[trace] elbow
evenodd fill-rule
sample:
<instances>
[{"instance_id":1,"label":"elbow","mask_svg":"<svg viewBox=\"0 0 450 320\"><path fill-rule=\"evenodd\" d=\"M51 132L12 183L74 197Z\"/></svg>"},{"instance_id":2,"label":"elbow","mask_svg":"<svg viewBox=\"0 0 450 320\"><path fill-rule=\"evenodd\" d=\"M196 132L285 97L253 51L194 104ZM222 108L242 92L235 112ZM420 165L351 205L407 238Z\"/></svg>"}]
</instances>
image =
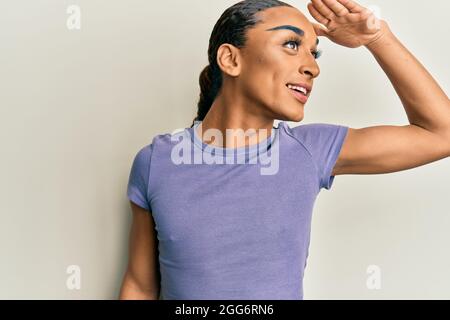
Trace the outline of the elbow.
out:
<instances>
[{"instance_id":1,"label":"elbow","mask_svg":"<svg viewBox=\"0 0 450 320\"><path fill-rule=\"evenodd\" d=\"M439 137L443 140L440 140L443 142L444 150L446 157L450 157L450 128L449 128L445 130L440 130L438 133Z\"/></svg>"},{"instance_id":2,"label":"elbow","mask_svg":"<svg viewBox=\"0 0 450 320\"><path fill-rule=\"evenodd\" d=\"M124 284L121 289L118 300L159 300L159 292L158 290L152 291L147 291L141 290L133 286L129 286L128 284Z\"/></svg>"},{"instance_id":3,"label":"elbow","mask_svg":"<svg viewBox=\"0 0 450 320\"><path fill-rule=\"evenodd\" d=\"M151 289L145 289L129 275L125 275L120 291L118 299L121 300L159 300L160 288L156 287Z\"/></svg>"},{"instance_id":4,"label":"elbow","mask_svg":"<svg viewBox=\"0 0 450 320\"><path fill-rule=\"evenodd\" d=\"M447 135L446 133L445 137L447 144L447 157L450 157L450 129L447 130Z\"/></svg>"}]
</instances>

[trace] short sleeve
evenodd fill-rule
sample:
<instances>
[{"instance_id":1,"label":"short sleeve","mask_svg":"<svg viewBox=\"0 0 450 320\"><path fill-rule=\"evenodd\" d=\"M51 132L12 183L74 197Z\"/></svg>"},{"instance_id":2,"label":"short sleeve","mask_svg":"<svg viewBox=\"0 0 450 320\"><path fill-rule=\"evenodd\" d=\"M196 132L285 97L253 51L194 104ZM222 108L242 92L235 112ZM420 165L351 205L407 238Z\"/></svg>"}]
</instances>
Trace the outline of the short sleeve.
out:
<instances>
[{"instance_id":1,"label":"short sleeve","mask_svg":"<svg viewBox=\"0 0 450 320\"><path fill-rule=\"evenodd\" d=\"M333 184L335 176L332 176L332 172L338 158L348 132L349 127L341 125L318 123L301 125L293 129L295 135L304 145L309 151L318 170L320 184L320 188L324 188L330 190Z\"/></svg>"},{"instance_id":2,"label":"short sleeve","mask_svg":"<svg viewBox=\"0 0 450 320\"><path fill-rule=\"evenodd\" d=\"M151 211L150 202L148 198L148 189L150 172L150 168L152 149L152 143L139 151L136 155L132 164L131 171L130 171L127 189L127 195L128 199L137 205L147 210L147 211Z\"/></svg>"}]
</instances>

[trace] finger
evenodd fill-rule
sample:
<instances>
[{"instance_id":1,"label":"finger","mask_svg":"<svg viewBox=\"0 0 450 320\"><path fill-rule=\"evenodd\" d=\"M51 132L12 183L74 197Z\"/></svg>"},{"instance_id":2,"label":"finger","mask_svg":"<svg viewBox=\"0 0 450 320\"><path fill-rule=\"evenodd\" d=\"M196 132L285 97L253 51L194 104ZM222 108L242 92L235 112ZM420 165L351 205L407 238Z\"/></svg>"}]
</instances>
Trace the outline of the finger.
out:
<instances>
[{"instance_id":1,"label":"finger","mask_svg":"<svg viewBox=\"0 0 450 320\"><path fill-rule=\"evenodd\" d=\"M361 18L366 19L367 19L371 16L374 15L373 11L371 11L371 10L367 8L363 8L363 10L362 11L357 14L359 14Z\"/></svg>"},{"instance_id":2,"label":"finger","mask_svg":"<svg viewBox=\"0 0 450 320\"><path fill-rule=\"evenodd\" d=\"M348 9L336 0L322 0L325 5L330 9L331 9L336 16L341 17L346 15L350 13Z\"/></svg>"},{"instance_id":3,"label":"finger","mask_svg":"<svg viewBox=\"0 0 450 320\"><path fill-rule=\"evenodd\" d=\"M328 24L330 20L326 18L316 9L312 3L308 3L307 7L310 13L314 19L315 19L319 22L324 25L326 25Z\"/></svg>"},{"instance_id":4,"label":"finger","mask_svg":"<svg viewBox=\"0 0 450 320\"><path fill-rule=\"evenodd\" d=\"M357 23L361 21L362 19L361 14L357 13L349 13L346 17L349 21L353 23Z\"/></svg>"},{"instance_id":5,"label":"finger","mask_svg":"<svg viewBox=\"0 0 450 320\"><path fill-rule=\"evenodd\" d=\"M316 34L319 38L319 36L323 36L328 37L328 31L325 27L321 25L316 23L312 23L313 26Z\"/></svg>"},{"instance_id":6,"label":"finger","mask_svg":"<svg viewBox=\"0 0 450 320\"><path fill-rule=\"evenodd\" d=\"M312 3L315 8L321 15L330 20L332 20L335 16L335 14L321 1L323 0L311 0Z\"/></svg>"},{"instance_id":7,"label":"finger","mask_svg":"<svg viewBox=\"0 0 450 320\"><path fill-rule=\"evenodd\" d=\"M351 0L336 0L341 4L349 10L350 12L355 13L359 13L363 11L366 9L355 2Z\"/></svg>"}]
</instances>

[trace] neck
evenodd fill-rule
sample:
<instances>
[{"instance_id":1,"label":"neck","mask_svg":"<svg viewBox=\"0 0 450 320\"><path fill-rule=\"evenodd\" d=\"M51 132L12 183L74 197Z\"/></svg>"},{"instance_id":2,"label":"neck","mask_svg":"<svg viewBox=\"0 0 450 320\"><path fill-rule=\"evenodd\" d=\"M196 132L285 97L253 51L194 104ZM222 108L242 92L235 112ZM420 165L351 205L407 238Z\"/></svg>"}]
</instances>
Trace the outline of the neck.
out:
<instances>
[{"instance_id":1,"label":"neck","mask_svg":"<svg viewBox=\"0 0 450 320\"><path fill-rule=\"evenodd\" d=\"M236 148L260 143L271 136L274 122L274 118L264 117L260 109L257 113L248 103L241 103L235 98L230 99L225 95L222 94L217 97L210 109L198 128L197 133L201 136L209 129L215 129L221 132L223 139L223 143L217 142L212 143L213 139L209 140L202 139L205 143L209 143L214 146L228 148ZM230 137L227 138L227 128L237 135L239 129L243 131L245 139L234 139Z\"/></svg>"}]
</instances>

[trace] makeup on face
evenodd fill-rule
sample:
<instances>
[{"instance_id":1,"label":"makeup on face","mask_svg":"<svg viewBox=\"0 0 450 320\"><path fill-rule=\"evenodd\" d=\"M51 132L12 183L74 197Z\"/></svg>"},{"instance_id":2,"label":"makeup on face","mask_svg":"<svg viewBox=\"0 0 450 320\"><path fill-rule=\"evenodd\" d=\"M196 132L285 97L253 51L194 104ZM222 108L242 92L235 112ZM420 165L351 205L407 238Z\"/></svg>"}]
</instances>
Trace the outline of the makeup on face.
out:
<instances>
[{"instance_id":1,"label":"makeup on face","mask_svg":"<svg viewBox=\"0 0 450 320\"><path fill-rule=\"evenodd\" d=\"M283 25L272 28L265 30L267 31L288 30L293 32L299 36L302 37L304 36L305 32L301 29L297 27L290 25ZM307 102L309 97L308 92L299 92L298 88L294 88L287 86L294 98L304 104ZM318 53L319 57L321 53L321 50L316 50L312 53ZM316 41L316 45L320 44L319 43L319 39L317 37Z\"/></svg>"},{"instance_id":2,"label":"makeup on face","mask_svg":"<svg viewBox=\"0 0 450 320\"><path fill-rule=\"evenodd\" d=\"M271 31L284 30L288 30L292 31L298 35L298 36L303 37L305 33L303 30L297 27L290 25L283 25L268 29L265 31ZM316 45L318 45L320 41L318 37L316 40Z\"/></svg>"},{"instance_id":3,"label":"makeup on face","mask_svg":"<svg viewBox=\"0 0 450 320\"><path fill-rule=\"evenodd\" d=\"M301 29L297 27L290 25L283 25L268 29L266 31L288 30L293 32L300 37L300 38L304 36L305 32ZM312 53L315 59L317 60L323 53L323 51L319 49L317 49L317 45L320 43L319 38L317 38L316 41L316 47ZM301 39L293 38L289 38L285 44L290 43L294 43L299 47L301 43Z\"/></svg>"}]
</instances>

